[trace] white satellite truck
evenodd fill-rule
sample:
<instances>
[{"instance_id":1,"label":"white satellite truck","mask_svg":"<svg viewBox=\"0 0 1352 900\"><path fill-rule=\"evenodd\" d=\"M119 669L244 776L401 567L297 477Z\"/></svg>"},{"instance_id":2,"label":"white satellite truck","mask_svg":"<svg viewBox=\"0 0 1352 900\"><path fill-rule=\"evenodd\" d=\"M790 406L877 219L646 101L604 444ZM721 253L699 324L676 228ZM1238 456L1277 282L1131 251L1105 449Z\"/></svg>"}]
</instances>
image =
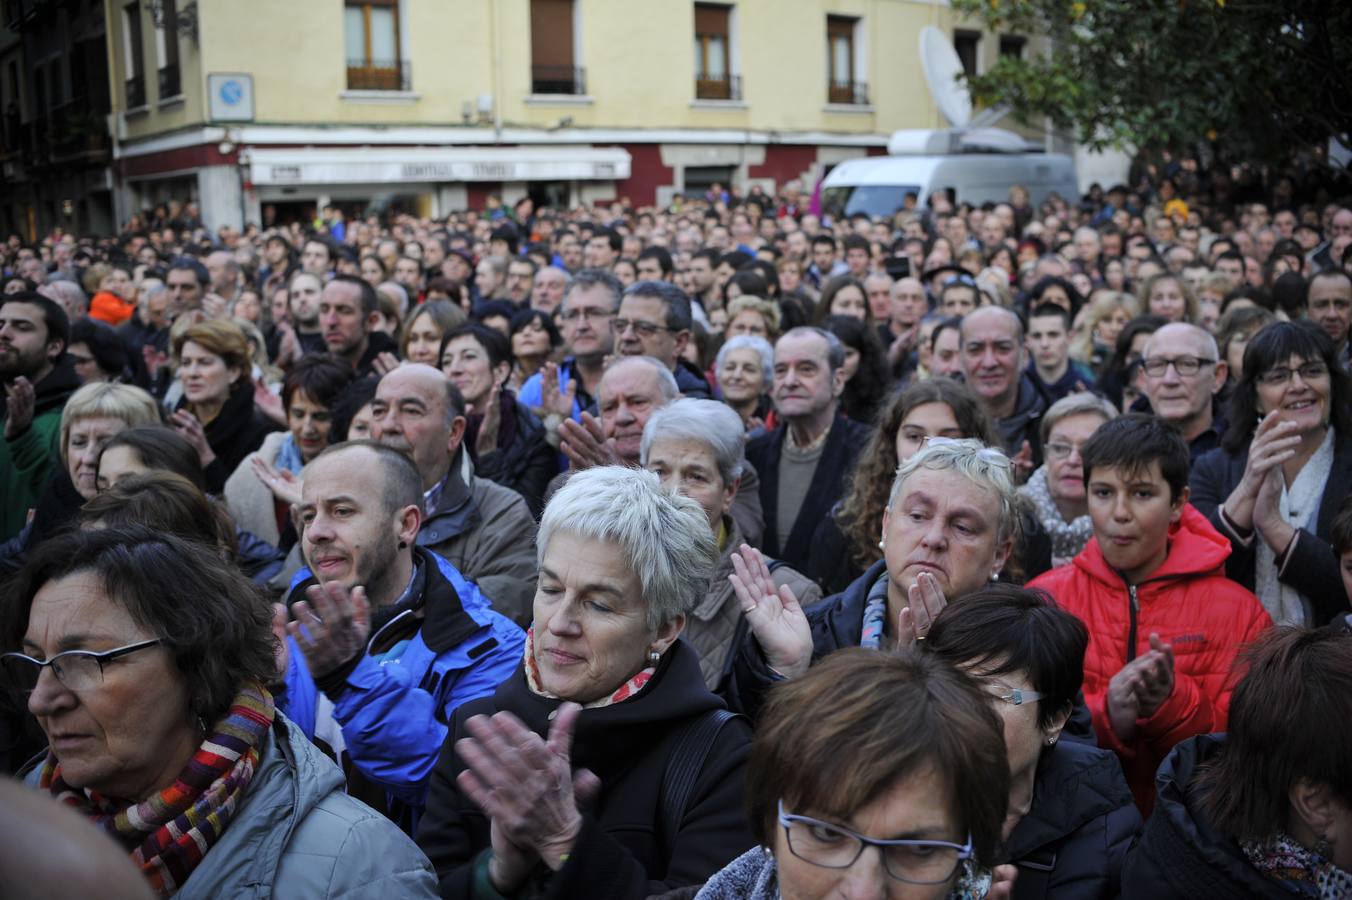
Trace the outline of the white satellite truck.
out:
<instances>
[{"instance_id":1,"label":"white satellite truck","mask_svg":"<svg viewBox=\"0 0 1352 900\"><path fill-rule=\"evenodd\" d=\"M1025 186L1035 207L1053 193L1074 204L1080 199L1074 165L1070 155L1045 153L1016 133L989 126L1005 114L1005 109L991 109L973 117L971 98L964 84L956 80L963 69L958 55L943 31L928 25L920 33L921 64L935 104L952 127L945 129L896 131L889 140L888 155L847 160L834 167L821 182L821 211L837 219L861 213L874 217L889 217L903 207L907 193L916 195L919 208L924 209L932 192L952 188L958 202L977 204L1006 201L1012 184Z\"/></svg>"}]
</instances>

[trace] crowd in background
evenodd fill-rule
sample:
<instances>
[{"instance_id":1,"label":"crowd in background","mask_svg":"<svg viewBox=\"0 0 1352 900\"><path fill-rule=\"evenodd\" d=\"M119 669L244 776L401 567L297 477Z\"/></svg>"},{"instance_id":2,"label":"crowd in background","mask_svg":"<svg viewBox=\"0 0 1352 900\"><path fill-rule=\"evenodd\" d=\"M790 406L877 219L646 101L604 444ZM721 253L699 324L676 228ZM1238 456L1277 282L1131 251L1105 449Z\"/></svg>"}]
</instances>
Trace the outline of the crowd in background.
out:
<instances>
[{"instance_id":1,"label":"crowd in background","mask_svg":"<svg viewBox=\"0 0 1352 900\"><path fill-rule=\"evenodd\" d=\"M935 896L978 897L1352 896L1352 794L1343 721L1352 692L1352 379L1352 207L1314 176L1208 172L1187 159L1078 198L1032 198L1022 185L979 207L939 190L886 218L824 214L797 181L775 193L715 189L665 208L538 209L529 198L432 220L319 208L311 221L207 230L192 202L139 213L117 236L11 237L1 249L0 571L5 573L3 748L7 768L100 824L162 895L231 895L262 881L284 895L699 897ZM292 795L287 830L271 828L264 802Z\"/></svg>"}]
</instances>

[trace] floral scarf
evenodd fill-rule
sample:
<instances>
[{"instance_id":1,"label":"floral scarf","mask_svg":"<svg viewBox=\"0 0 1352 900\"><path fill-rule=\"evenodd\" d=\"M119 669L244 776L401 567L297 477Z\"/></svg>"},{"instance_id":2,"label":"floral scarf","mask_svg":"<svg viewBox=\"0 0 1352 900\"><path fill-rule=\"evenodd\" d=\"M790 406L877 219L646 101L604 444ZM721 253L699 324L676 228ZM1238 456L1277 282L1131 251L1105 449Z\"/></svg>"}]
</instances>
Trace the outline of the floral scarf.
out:
<instances>
[{"instance_id":1,"label":"floral scarf","mask_svg":"<svg viewBox=\"0 0 1352 900\"><path fill-rule=\"evenodd\" d=\"M862 622L860 647L867 649L880 649L886 623L888 575L885 571L871 588L866 598L866 604Z\"/></svg>"},{"instance_id":2,"label":"floral scarf","mask_svg":"<svg viewBox=\"0 0 1352 900\"><path fill-rule=\"evenodd\" d=\"M1321 900L1352 897L1352 874L1340 868L1320 854L1305 848L1284 832L1280 832L1265 841L1244 841L1242 848L1250 863L1266 877L1277 882L1294 895Z\"/></svg>"},{"instance_id":3,"label":"floral scarf","mask_svg":"<svg viewBox=\"0 0 1352 900\"><path fill-rule=\"evenodd\" d=\"M583 705L584 709L591 709L605 707L630 699L640 692L652 677L655 672L655 666L649 666L631 677L615 691L606 697ZM524 669L528 688L536 695L552 699L560 699L545 691L541 685L538 664L535 659L533 628L527 628L524 658Z\"/></svg>"},{"instance_id":4,"label":"floral scarf","mask_svg":"<svg viewBox=\"0 0 1352 900\"><path fill-rule=\"evenodd\" d=\"M275 713L272 696L261 684L249 683L236 695L227 714L217 722L173 784L137 804L114 799L93 791L72 788L63 780L59 761L50 752L41 770L39 785L63 803L76 808L130 851L133 864L137 865L160 896L168 896L179 890L227 827L255 772L264 736L272 725Z\"/></svg>"},{"instance_id":5,"label":"floral scarf","mask_svg":"<svg viewBox=\"0 0 1352 900\"><path fill-rule=\"evenodd\" d=\"M1047 469L1045 465L1037 469L1020 491L1034 506L1038 520L1046 530L1052 542L1053 566L1061 565L1071 560L1083 550L1093 535L1093 523L1087 514L1066 523L1051 497L1047 481Z\"/></svg>"}]
</instances>

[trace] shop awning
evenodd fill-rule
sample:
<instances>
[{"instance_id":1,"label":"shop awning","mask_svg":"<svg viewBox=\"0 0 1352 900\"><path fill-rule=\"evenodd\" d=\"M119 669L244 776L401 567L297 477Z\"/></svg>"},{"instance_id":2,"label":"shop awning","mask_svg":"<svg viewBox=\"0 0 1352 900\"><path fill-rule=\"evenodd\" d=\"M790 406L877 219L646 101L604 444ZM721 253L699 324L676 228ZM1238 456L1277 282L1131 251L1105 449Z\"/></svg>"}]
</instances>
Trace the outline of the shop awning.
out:
<instances>
[{"instance_id":1,"label":"shop awning","mask_svg":"<svg viewBox=\"0 0 1352 900\"><path fill-rule=\"evenodd\" d=\"M477 147L453 148L250 148L246 150L253 185L310 185L364 183L391 184L405 183L618 180L630 177L631 155L621 148L533 147Z\"/></svg>"}]
</instances>

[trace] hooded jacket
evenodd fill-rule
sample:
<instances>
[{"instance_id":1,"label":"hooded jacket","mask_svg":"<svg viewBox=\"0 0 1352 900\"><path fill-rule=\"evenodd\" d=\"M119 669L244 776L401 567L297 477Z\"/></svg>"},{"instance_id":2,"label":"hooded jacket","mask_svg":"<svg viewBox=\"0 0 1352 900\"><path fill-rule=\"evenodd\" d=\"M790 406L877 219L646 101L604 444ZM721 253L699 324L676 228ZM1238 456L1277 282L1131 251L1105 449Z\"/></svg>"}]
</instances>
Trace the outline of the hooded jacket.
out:
<instances>
[{"instance_id":1,"label":"hooded jacket","mask_svg":"<svg viewBox=\"0 0 1352 900\"><path fill-rule=\"evenodd\" d=\"M35 400L33 418L29 427L11 439L3 437L3 426L7 417L7 408L0 404L0 540L13 537L24 527L29 511L42 495L55 466L60 464L59 434L62 415L66 401L80 386L80 381L68 359L63 355L49 374L34 385Z\"/></svg>"},{"instance_id":2,"label":"hooded jacket","mask_svg":"<svg viewBox=\"0 0 1352 900\"><path fill-rule=\"evenodd\" d=\"M524 632L490 608L487 599L447 561L418 548L414 551L423 585L410 606L370 637L369 648L381 643L382 634L406 629L405 616L423 615L399 652L376 656L364 652L334 686L328 675L322 693L296 644L288 638L289 657L284 692L276 700L305 736L336 742L328 730L334 725L341 729L341 745L364 780L384 790L391 815L411 830L425 802L428 776L436 762L451 716L461 704L487 695L518 666L524 646ZM316 581L307 568L296 575L286 604L303 597L305 589Z\"/></svg>"},{"instance_id":3,"label":"hooded jacket","mask_svg":"<svg viewBox=\"0 0 1352 900\"><path fill-rule=\"evenodd\" d=\"M1119 895L1119 883L1125 856L1142 823L1116 757L1110 752L1071 740L1062 740L1043 752L1036 771L1032 807L1016 825L1007 842L1008 860L1019 868L1013 892L1013 900L1111 900Z\"/></svg>"},{"instance_id":4,"label":"hooded jacket","mask_svg":"<svg viewBox=\"0 0 1352 900\"><path fill-rule=\"evenodd\" d=\"M743 804L744 778L751 731L740 718L727 722L712 743L691 792L678 832L671 837L661 834L663 777L681 728L698 715L724 707L721 701L704 687L695 653L682 641L677 641L662 659L650 681L630 699L604 707L583 710L577 719L570 759L574 768L587 768L599 777L601 790L594 803L584 811L581 831L566 864L538 888L545 897L638 900L678 886L702 883L754 843ZM472 716L509 710L541 738L548 735L551 717L562 701L537 695L528 688L521 667L489 697L458 709L433 776L427 810L416 837L436 868L443 898L471 898L473 859L490 845L490 822L455 783L464 766L455 751L455 741L466 735L465 722Z\"/></svg>"},{"instance_id":5,"label":"hooded jacket","mask_svg":"<svg viewBox=\"0 0 1352 900\"><path fill-rule=\"evenodd\" d=\"M1230 544L1195 509L1186 504L1179 522L1170 528L1168 553L1164 562L1140 584L1130 588L1103 556L1096 536L1070 564L1050 571L1028 585L1048 591L1060 606L1081 619L1088 628L1089 642L1085 657L1083 690L1101 746L1118 754L1139 808L1147 815L1153 802L1153 774L1169 750L1186 737L1225 729L1230 696L1234 687L1232 668L1241 649L1272 624L1270 618L1254 595L1223 575ZM1107 706L1108 683L1128 662L1149 651L1152 632L1172 645L1175 659L1175 683L1172 693L1150 717L1138 720L1135 738L1124 742L1111 727Z\"/></svg>"},{"instance_id":6,"label":"hooded jacket","mask_svg":"<svg viewBox=\"0 0 1352 900\"><path fill-rule=\"evenodd\" d=\"M1252 866L1237 843L1214 828L1202 812L1193 782L1201 766L1213 760L1224 746L1224 734L1196 736L1179 744L1160 766L1156 780L1157 802L1134 848L1128 853L1122 876L1123 897L1146 897L1158 900L1289 900L1294 896L1278 883L1268 879Z\"/></svg>"}]
</instances>

